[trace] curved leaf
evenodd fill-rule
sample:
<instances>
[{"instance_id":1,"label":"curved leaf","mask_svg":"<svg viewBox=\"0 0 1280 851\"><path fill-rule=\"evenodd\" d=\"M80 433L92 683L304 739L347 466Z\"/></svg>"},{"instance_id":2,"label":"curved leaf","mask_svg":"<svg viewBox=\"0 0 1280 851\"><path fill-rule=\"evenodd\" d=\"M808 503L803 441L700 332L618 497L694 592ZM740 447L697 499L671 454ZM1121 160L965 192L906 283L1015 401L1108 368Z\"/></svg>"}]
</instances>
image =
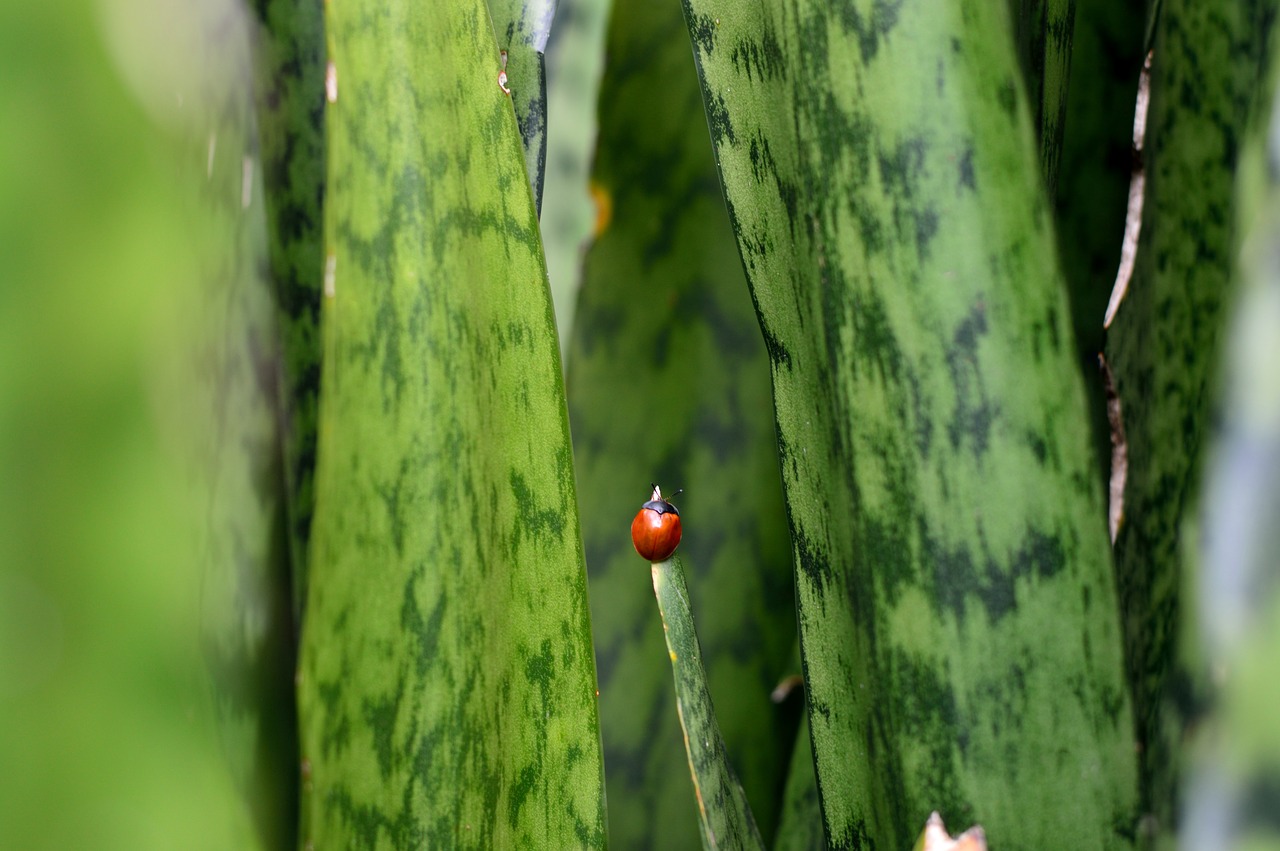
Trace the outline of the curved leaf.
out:
<instances>
[{"instance_id":1,"label":"curved leaf","mask_svg":"<svg viewBox=\"0 0 1280 851\"><path fill-rule=\"evenodd\" d=\"M651 564L652 582L661 617L675 685L676 707L683 733L705 849L763 849L763 843L744 793L733 771L717 721L698 642L682 563L677 555L665 561Z\"/></svg>"},{"instance_id":2,"label":"curved leaf","mask_svg":"<svg viewBox=\"0 0 1280 851\"><path fill-rule=\"evenodd\" d=\"M584 245L592 229L593 213L588 184L595 147L598 92L604 54L606 20L611 4L610 0L559 0L554 25L546 53L548 114L556 117L547 127L546 186L540 221L562 352L568 350L581 277Z\"/></svg>"},{"instance_id":3,"label":"curved leaf","mask_svg":"<svg viewBox=\"0 0 1280 851\"><path fill-rule=\"evenodd\" d=\"M1071 74L1072 46L1076 12L1076 0L1012 0L1011 8L1015 24L1015 42L1027 89L1033 126L1037 129L1043 176L1051 198L1056 192L1065 118L1068 104L1068 84Z\"/></svg>"},{"instance_id":4,"label":"curved leaf","mask_svg":"<svg viewBox=\"0 0 1280 851\"><path fill-rule=\"evenodd\" d=\"M781 0L746 9L717 0L685 0L721 176L772 364L775 407L794 550L809 711L827 839L831 847L908 847L933 809L957 823L981 822L1001 847L1053 847L1064 834L1091 848L1126 847L1132 838L1136 779L1106 533L1063 295L1055 270L1052 230L1016 67L1006 4L909 2L860 8Z\"/></svg>"},{"instance_id":5,"label":"curved leaf","mask_svg":"<svg viewBox=\"0 0 1280 851\"><path fill-rule=\"evenodd\" d=\"M537 209L541 210L546 159L547 121L547 98L545 52L557 0L489 0L489 6L498 38L499 47L506 52L506 61L503 67L505 85L510 90L523 143L527 171Z\"/></svg>"},{"instance_id":6,"label":"curved leaf","mask_svg":"<svg viewBox=\"0 0 1280 851\"><path fill-rule=\"evenodd\" d=\"M1142 757L1142 800L1150 829L1166 834L1175 828L1183 732L1198 714L1202 688L1182 659L1184 519L1198 502L1202 445L1209 422L1210 379L1216 368L1224 307L1229 302L1233 260L1232 206L1236 160L1257 85L1267 21L1275 14L1275 2L1213 4L1166 0L1157 19L1146 144L1146 194L1134 276L1109 332L1107 350L1122 408L1129 459L1123 519L1115 544L1118 583L1125 622L1126 650Z\"/></svg>"},{"instance_id":7,"label":"curved leaf","mask_svg":"<svg viewBox=\"0 0 1280 851\"><path fill-rule=\"evenodd\" d=\"M321 0L253 0L263 30L255 46L257 122L267 218L270 278L274 289L281 341L279 421L282 436L289 533L288 537L295 615L300 617L305 593L307 554L313 510L317 404L320 380L320 313L323 257L322 208L324 189L324 96L325 46Z\"/></svg>"},{"instance_id":8,"label":"curved leaf","mask_svg":"<svg viewBox=\"0 0 1280 851\"><path fill-rule=\"evenodd\" d=\"M299 692L307 803L301 839L322 847L598 848L605 843L602 770L584 569L559 356L534 209L513 110L497 79L500 61L486 6L476 1L450 4L347 2L327 6L334 97L329 107L325 342L316 512Z\"/></svg>"},{"instance_id":9,"label":"curved leaf","mask_svg":"<svg viewBox=\"0 0 1280 851\"><path fill-rule=\"evenodd\" d=\"M1280 806L1280 744L1274 712L1280 696L1274 665L1280 645L1280 422L1280 182L1275 164L1280 163L1280 136L1276 100L1280 55L1271 44L1248 133L1244 136L1236 180L1235 216L1241 239L1237 261L1240 295L1225 330L1222 411L1207 458L1204 504L1199 514L1204 530L1197 543L1198 569L1188 576L1189 613L1199 627L1196 657L1217 674L1214 705L1201 734L1178 833L1184 848L1277 848L1280 832L1273 816Z\"/></svg>"},{"instance_id":10,"label":"curved leaf","mask_svg":"<svg viewBox=\"0 0 1280 851\"><path fill-rule=\"evenodd\" d=\"M595 191L613 213L589 250L568 362L568 388L590 578L593 628L598 658L609 805L610 844L616 849L697 847L697 813L677 719L670 709L670 678L658 625L626 528L654 482L687 490L678 502L687 519L682 552L689 556L689 578L719 724L763 834L773 833L783 772L794 736L794 716L769 702L769 692L789 666L796 641L793 585L768 387L768 365L709 151L696 75L678 5L620 4L613 13L608 36L609 63L601 87L599 149L593 173Z\"/></svg>"}]
</instances>

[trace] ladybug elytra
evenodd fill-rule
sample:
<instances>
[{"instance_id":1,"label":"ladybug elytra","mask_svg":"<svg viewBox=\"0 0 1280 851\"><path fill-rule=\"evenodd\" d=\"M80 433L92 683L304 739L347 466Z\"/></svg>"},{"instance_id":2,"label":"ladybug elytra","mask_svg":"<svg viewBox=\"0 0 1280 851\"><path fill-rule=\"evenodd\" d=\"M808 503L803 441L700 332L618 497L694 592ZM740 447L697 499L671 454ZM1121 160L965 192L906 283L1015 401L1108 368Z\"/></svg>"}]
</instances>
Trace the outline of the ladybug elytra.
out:
<instances>
[{"instance_id":1,"label":"ladybug elytra","mask_svg":"<svg viewBox=\"0 0 1280 851\"><path fill-rule=\"evenodd\" d=\"M667 560L679 545L682 533L679 512L670 502L663 498L659 487L654 484L651 499L643 505L633 520L631 527L633 546L642 557L651 562L659 562ZM678 490L673 497L682 492Z\"/></svg>"}]
</instances>

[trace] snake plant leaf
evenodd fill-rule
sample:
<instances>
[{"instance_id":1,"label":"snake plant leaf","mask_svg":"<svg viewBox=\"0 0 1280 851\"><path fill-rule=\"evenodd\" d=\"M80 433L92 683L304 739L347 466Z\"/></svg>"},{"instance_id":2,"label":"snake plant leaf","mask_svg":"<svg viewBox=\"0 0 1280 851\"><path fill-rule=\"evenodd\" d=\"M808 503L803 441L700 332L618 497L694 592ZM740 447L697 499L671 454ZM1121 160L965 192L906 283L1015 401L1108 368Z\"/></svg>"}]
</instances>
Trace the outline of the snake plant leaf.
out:
<instances>
[{"instance_id":1,"label":"snake plant leaf","mask_svg":"<svg viewBox=\"0 0 1280 851\"><path fill-rule=\"evenodd\" d=\"M324 362L312 564L301 652L299 707L304 774L302 840L318 847L597 848L604 845L603 774L585 578L561 369L534 208L514 112L498 81L499 53L486 5L478 1L445 4L350 2L326 6L332 86L329 90Z\"/></svg>"},{"instance_id":2,"label":"snake plant leaf","mask_svg":"<svg viewBox=\"0 0 1280 851\"><path fill-rule=\"evenodd\" d=\"M790 666L796 640L794 593L769 391L768 363L709 151L697 79L679 5L620 4L609 21L607 67L601 84L599 145L593 175L596 193L613 212L588 252L568 361L568 389L591 591L592 619L599 670L612 848L698 848L697 810L678 720L671 710L671 677L650 590L626 532L655 480L667 490L686 488L677 501L686 523L681 552L688 556L690 585L720 728L763 835L772 835L796 718L769 701L770 691Z\"/></svg>"},{"instance_id":3,"label":"snake plant leaf","mask_svg":"<svg viewBox=\"0 0 1280 851\"><path fill-rule=\"evenodd\" d=\"M202 654L200 627L209 625L208 553L197 550L223 517L210 517L205 462L214 424L200 420L210 400L201 393L232 372L236 405L262 395L249 378L257 359L242 359L247 333L229 319L247 305L268 329L273 320L252 259L262 244L249 237L262 220L241 208L245 150L227 120L247 118L246 79L215 60L232 55L244 61L245 22L230 2L165 7L162 25L127 2L0 7L0 107L7 127L0 140L0 227L6 275L0 293L0 669L0 847L31 849L96 848L108 851L160 851L173 848L266 848L235 782L243 763L229 770L225 756L246 757L240 741L220 740L215 699ZM279 492L266 487L264 502L233 513L240 530L268 517ZM268 407L254 401L252 456L273 431ZM227 153L208 169L208 141L213 130L222 131ZM253 690L245 671L225 670L217 685ZM205 360L210 339L227 359ZM224 484L248 472L243 466L220 480Z\"/></svg>"},{"instance_id":4,"label":"snake plant leaf","mask_svg":"<svg viewBox=\"0 0 1280 851\"><path fill-rule=\"evenodd\" d=\"M1130 180L1134 168L1133 127L1136 94L1143 57L1144 16L1142 4L1114 3L1107 0L1077 0L1071 73L1056 199L1059 254L1070 297L1075 338L1087 376L1097 376L1096 355L1103 350L1103 318L1119 264ZM1102 408L1101 387L1091 396L1097 407Z\"/></svg>"},{"instance_id":5,"label":"snake plant leaf","mask_svg":"<svg viewBox=\"0 0 1280 851\"><path fill-rule=\"evenodd\" d=\"M1122 408L1129 460L1123 519L1116 541L1116 561L1128 665L1142 757L1142 804L1153 830L1167 836L1175 827L1183 735L1198 713L1203 687L1181 658L1184 620L1183 557L1189 544L1183 522L1199 503L1200 471L1225 306L1230 302L1233 258L1233 188L1238 153L1257 86L1267 26L1277 4L1266 2L1208 4L1170 0L1164 3L1156 24L1146 148L1146 194L1134 276L1110 331L1107 350Z\"/></svg>"},{"instance_id":6,"label":"snake plant leaf","mask_svg":"<svg viewBox=\"0 0 1280 851\"><path fill-rule=\"evenodd\" d=\"M826 847L808 720L806 715L802 719L796 738L786 782L778 826L772 847L776 851L823 851Z\"/></svg>"},{"instance_id":7,"label":"snake plant leaf","mask_svg":"<svg viewBox=\"0 0 1280 851\"><path fill-rule=\"evenodd\" d=\"M523 143L527 171L537 210L541 211L546 161L547 123L547 97L545 51L556 9L556 0L489 0L488 4L498 38L498 43L506 58L502 71L504 84L510 91Z\"/></svg>"},{"instance_id":8,"label":"snake plant leaf","mask_svg":"<svg viewBox=\"0 0 1280 851\"><path fill-rule=\"evenodd\" d=\"M286 494L278 420L280 383L275 380L280 356L276 293L268 276L268 235L262 170L257 167L249 16L241 12L211 19L205 26L204 53L234 70L233 84L189 98L207 115L209 128L188 152L189 168L202 190L200 231L218 241L205 264L199 309L205 333L192 337L193 387L200 403L197 429L202 485L200 512L206 524L198 543L202 557L201 602L202 649L211 677L225 753L247 808L253 815L261 848L284 848L297 846L298 753L293 690L296 638L286 522Z\"/></svg>"},{"instance_id":9,"label":"snake plant leaf","mask_svg":"<svg viewBox=\"0 0 1280 851\"><path fill-rule=\"evenodd\" d=\"M548 126L544 198L539 219L563 354L569 350L576 305L582 278L583 253L596 216L588 189L597 132L596 116L599 86L604 60L606 22L611 4L610 0L559 0L554 24L546 52L548 114L556 117Z\"/></svg>"},{"instance_id":10,"label":"snake plant leaf","mask_svg":"<svg viewBox=\"0 0 1280 851\"><path fill-rule=\"evenodd\" d=\"M684 569L680 557L673 557L651 565L651 579L661 618L675 685L675 703L683 734L699 817L703 846L708 851L719 849L763 849L764 845L745 795L734 773L716 717L696 631Z\"/></svg>"},{"instance_id":11,"label":"snake plant leaf","mask_svg":"<svg viewBox=\"0 0 1280 851\"><path fill-rule=\"evenodd\" d=\"M1274 709L1280 697L1274 665L1280 641L1280 461L1280 184L1275 167L1280 158L1275 96L1280 75L1280 52L1268 48L1266 80L1257 88L1259 105L1242 144L1236 183L1236 220L1241 236L1237 270L1240 292L1226 329L1220 418L1208 453L1197 570L1188 579L1200 661L1219 673L1213 710L1204 724L1211 731L1198 739L1179 836L1185 848L1280 848L1280 835L1275 822L1280 756Z\"/></svg>"},{"instance_id":12,"label":"snake plant leaf","mask_svg":"<svg viewBox=\"0 0 1280 851\"><path fill-rule=\"evenodd\" d=\"M1072 45L1077 0L1010 0L1015 32L1015 43L1027 90L1033 126L1037 129L1042 170L1050 198L1056 191L1068 97L1068 84L1071 74Z\"/></svg>"},{"instance_id":13,"label":"snake plant leaf","mask_svg":"<svg viewBox=\"0 0 1280 851\"><path fill-rule=\"evenodd\" d=\"M1136 774L1107 537L1064 295L1056 269L1052 229L1018 72L1007 5L906 2L891 7L775 2L746 8L716 0L685 0L686 16L702 78L706 110L729 209L769 352L784 483L792 534L809 714L827 842L834 848L910 846L931 810L984 825L994 845L1051 848L1066 834L1092 849L1129 847L1135 824Z\"/></svg>"},{"instance_id":14,"label":"snake plant leaf","mask_svg":"<svg viewBox=\"0 0 1280 851\"><path fill-rule=\"evenodd\" d=\"M279 319L281 344L279 420L282 433L289 533L288 538L295 614L300 616L305 592L305 567L314 502L313 483L315 460L317 406L320 378L320 317L323 255L322 208L324 189L324 95L325 53L322 0L257 0L252 4L261 28L255 44L257 129L269 235L269 267Z\"/></svg>"}]
</instances>

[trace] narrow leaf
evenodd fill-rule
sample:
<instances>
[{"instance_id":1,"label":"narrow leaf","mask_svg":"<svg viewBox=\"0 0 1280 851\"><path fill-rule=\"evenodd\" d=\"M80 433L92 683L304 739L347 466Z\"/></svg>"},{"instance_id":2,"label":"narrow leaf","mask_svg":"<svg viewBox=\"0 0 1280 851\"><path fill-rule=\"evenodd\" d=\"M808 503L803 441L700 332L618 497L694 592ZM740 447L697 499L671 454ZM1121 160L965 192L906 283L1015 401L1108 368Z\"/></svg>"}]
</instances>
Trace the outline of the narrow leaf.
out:
<instances>
[{"instance_id":1,"label":"narrow leaf","mask_svg":"<svg viewBox=\"0 0 1280 851\"><path fill-rule=\"evenodd\" d=\"M903 3L869 12L815 3L766 3L748 10L717 0L686 0L685 7L726 196L772 363L775 406L793 543L810 719L827 840L832 847L909 847L931 810L982 824L1001 847L1052 847L1066 834L1090 848L1128 847L1133 835L1136 778L1106 532L1063 293L1055 268L1052 228L1017 70L1006 4Z\"/></svg>"},{"instance_id":2,"label":"narrow leaf","mask_svg":"<svg viewBox=\"0 0 1280 851\"><path fill-rule=\"evenodd\" d=\"M692 776L705 849L763 849L763 843L744 793L732 769L716 717L703 665L682 564L677 555L651 566L652 582L662 620L675 685L677 713L682 727L690 772Z\"/></svg>"},{"instance_id":3,"label":"narrow leaf","mask_svg":"<svg viewBox=\"0 0 1280 851\"><path fill-rule=\"evenodd\" d=\"M1051 198L1056 190L1065 118L1068 104L1068 83L1071 76L1072 45L1077 0L1013 0L1011 7L1015 23L1015 42L1028 95L1033 126L1037 130L1044 181Z\"/></svg>"},{"instance_id":4,"label":"narrow leaf","mask_svg":"<svg viewBox=\"0 0 1280 851\"><path fill-rule=\"evenodd\" d=\"M548 115L554 115L547 128L547 159L544 196L540 222L562 350L568 352L582 270L582 254L596 215L587 185L595 150L597 101L604 54L606 21L611 5L610 0L560 0L546 54Z\"/></svg>"},{"instance_id":5,"label":"narrow leaf","mask_svg":"<svg viewBox=\"0 0 1280 851\"><path fill-rule=\"evenodd\" d=\"M1199 569L1188 576L1188 591L1195 604L1188 613L1200 628L1195 634L1197 660L1214 672L1214 704L1198 743L1179 835L1185 848L1277 848L1280 834L1273 816L1279 806L1280 746L1274 709L1280 699L1274 665L1280 645L1280 428L1280 182L1277 178L1280 149L1275 96L1280 69L1280 56L1271 43L1249 130L1244 138L1236 181L1236 219L1241 238L1237 266L1241 294L1225 330L1222 411L1209 451L1202 518L1203 532L1198 541Z\"/></svg>"},{"instance_id":6,"label":"narrow leaf","mask_svg":"<svg viewBox=\"0 0 1280 851\"><path fill-rule=\"evenodd\" d=\"M808 719L806 715L802 721L796 737L786 783L778 827L772 847L775 851L822 851L826 846Z\"/></svg>"},{"instance_id":7,"label":"narrow leaf","mask_svg":"<svg viewBox=\"0 0 1280 851\"><path fill-rule=\"evenodd\" d=\"M624 4L615 9L609 24L608 65L601 85L599 151L592 171L596 194L613 212L589 250L570 350L567 381L591 587L592 623L598 659L611 843L616 848L659 847L673 850L698 846L697 810L677 718L670 708L670 678L661 633L625 529L656 481L670 489L686 488L678 503L689 519L681 551L689 556L689 578L720 727L763 834L773 833L780 783L794 736L795 716L770 702L769 691L790 666L796 641L793 581L769 392L768 363L708 147L698 82L679 5Z\"/></svg>"},{"instance_id":8,"label":"narrow leaf","mask_svg":"<svg viewBox=\"0 0 1280 851\"><path fill-rule=\"evenodd\" d=\"M556 7L556 0L488 0L500 49L506 53L506 60L501 71L504 87L510 90L523 143L527 171L537 209L541 211L546 160L547 122L547 98L545 52Z\"/></svg>"},{"instance_id":9,"label":"narrow leaf","mask_svg":"<svg viewBox=\"0 0 1280 851\"><path fill-rule=\"evenodd\" d=\"M280 327L279 420L282 435L294 607L299 616L305 595L306 561L313 510L317 404L320 380L320 314L323 258L322 207L324 188L324 102L325 46L321 0L255 0L254 7L262 27L254 52L257 121L269 240L269 266Z\"/></svg>"},{"instance_id":10,"label":"narrow leaf","mask_svg":"<svg viewBox=\"0 0 1280 851\"><path fill-rule=\"evenodd\" d=\"M192 147L188 161L194 183L202 189L199 231L219 241L206 260L198 311L204 333L187 342L193 351L192 385L200 404L192 418L201 474L200 512L206 523L198 544L203 563L200 589L202 650L211 677L225 755L264 850L297 846L298 760L294 689L297 626L291 589L286 489L278 414L281 399L277 293L267 272L269 242L262 170L259 166L250 55L252 20L244 13L206 22L204 51L228 69L232 85L191 100L208 120L208 129Z\"/></svg>"},{"instance_id":11,"label":"narrow leaf","mask_svg":"<svg viewBox=\"0 0 1280 851\"><path fill-rule=\"evenodd\" d=\"M299 691L307 803L301 839L318 847L598 848L604 845L602 769L583 561L559 354L534 210L514 114L498 82L499 52L483 1L445 4L333 2L326 7L333 84L329 113L325 343L316 513Z\"/></svg>"},{"instance_id":12,"label":"narrow leaf","mask_svg":"<svg viewBox=\"0 0 1280 851\"><path fill-rule=\"evenodd\" d=\"M1232 205L1237 158L1262 63L1263 37L1274 2L1212 4L1166 0L1156 23L1150 104L1145 141L1146 196L1134 275L1110 331L1107 349L1123 416L1128 458L1123 517L1116 541L1116 563L1141 756L1142 802L1148 829L1166 836L1175 829L1183 732L1198 714L1203 687L1186 667L1180 647L1184 636L1183 556L1188 544L1183 521L1198 506L1203 445L1209 421L1210 380L1215 371L1225 305L1229 303L1233 256Z\"/></svg>"}]
</instances>

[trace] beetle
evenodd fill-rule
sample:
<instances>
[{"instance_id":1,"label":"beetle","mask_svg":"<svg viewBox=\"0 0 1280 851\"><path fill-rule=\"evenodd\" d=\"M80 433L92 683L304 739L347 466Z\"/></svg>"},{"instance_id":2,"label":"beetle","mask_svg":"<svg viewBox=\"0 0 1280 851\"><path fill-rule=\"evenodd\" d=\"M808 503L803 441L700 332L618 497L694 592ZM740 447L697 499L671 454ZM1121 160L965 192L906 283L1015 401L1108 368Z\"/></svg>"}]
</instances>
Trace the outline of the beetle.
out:
<instances>
[{"instance_id":1,"label":"beetle","mask_svg":"<svg viewBox=\"0 0 1280 851\"><path fill-rule=\"evenodd\" d=\"M678 509L663 497L658 486L653 483L651 499L644 503L631 524L632 542L639 555L651 562L659 562L667 560L679 545L682 533L681 522ZM675 492L672 497L681 494L682 489Z\"/></svg>"}]
</instances>

